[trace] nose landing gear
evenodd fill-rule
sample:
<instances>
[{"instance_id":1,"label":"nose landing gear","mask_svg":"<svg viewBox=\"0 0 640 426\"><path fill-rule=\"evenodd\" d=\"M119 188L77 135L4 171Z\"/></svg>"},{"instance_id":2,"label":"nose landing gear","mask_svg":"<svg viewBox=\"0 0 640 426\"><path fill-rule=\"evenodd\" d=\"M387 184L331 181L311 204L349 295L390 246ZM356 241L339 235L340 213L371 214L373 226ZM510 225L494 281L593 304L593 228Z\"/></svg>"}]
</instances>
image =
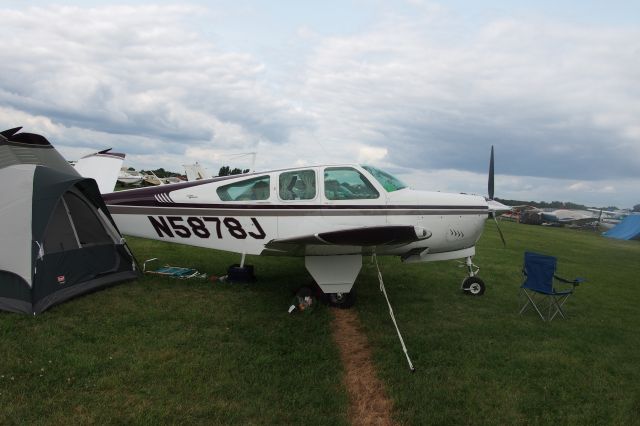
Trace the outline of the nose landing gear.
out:
<instances>
[{"instance_id":1,"label":"nose landing gear","mask_svg":"<svg viewBox=\"0 0 640 426\"><path fill-rule=\"evenodd\" d=\"M464 279L462 283L461 288L466 294L476 296L481 296L485 291L485 285L483 281L477 275L479 268L473 264L471 256L466 258L465 265L467 267L469 276Z\"/></svg>"}]
</instances>

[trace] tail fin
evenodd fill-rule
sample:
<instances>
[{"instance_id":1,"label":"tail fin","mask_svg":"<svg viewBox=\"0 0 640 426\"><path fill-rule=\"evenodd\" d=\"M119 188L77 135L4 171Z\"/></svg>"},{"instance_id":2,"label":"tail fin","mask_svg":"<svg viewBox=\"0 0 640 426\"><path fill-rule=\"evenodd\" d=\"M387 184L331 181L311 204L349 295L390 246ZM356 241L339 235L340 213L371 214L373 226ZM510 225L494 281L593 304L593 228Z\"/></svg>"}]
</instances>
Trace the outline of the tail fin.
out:
<instances>
[{"instance_id":1,"label":"tail fin","mask_svg":"<svg viewBox=\"0 0 640 426\"><path fill-rule=\"evenodd\" d=\"M185 164L184 166L188 181L192 181L210 178L204 167L197 162L190 165Z\"/></svg>"},{"instance_id":2,"label":"tail fin","mask_svg":"<svg viewBox=\"0 0 640 426\"><path fill-rule=\"evenodd\" d=\"M75 165L76 171L84 177L93 178L97 183L101 194L113 192L116 184L119 173L125 158L125 154L109 152L111 148L82 157Z\"/></svg>"}]
</instances>

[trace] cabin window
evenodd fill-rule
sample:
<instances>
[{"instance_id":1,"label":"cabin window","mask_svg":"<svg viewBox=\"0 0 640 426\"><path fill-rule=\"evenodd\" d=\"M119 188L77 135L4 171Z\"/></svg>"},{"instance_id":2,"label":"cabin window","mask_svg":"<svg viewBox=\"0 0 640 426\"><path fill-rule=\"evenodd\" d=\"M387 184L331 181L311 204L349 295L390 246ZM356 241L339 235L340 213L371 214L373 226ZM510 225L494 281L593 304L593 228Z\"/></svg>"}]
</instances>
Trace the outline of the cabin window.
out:
<instances>
[{"instance_id":1,"label":"cabin window","mask_svg":"<svg viewBox=\"0 0 640 426\"><path fill-rule=\"evenodd\" d=\"M406 188L408 186L395 177L381 170L371 166L363 165L365 166L361 166L366 170L383 186L386 191L391 192Z\"/></svg>"},{"instance_id":2,"label":"cabin window","mask_svg":"<svg viewBox=\"0 0 640 426\"><path fill-rule=\"evenodd\" d=\"M298 170L300 171L284 172L279 175L279 195L282 200L309 200L315 198L316 194L316 176L314 170Z\"/></svg>"},{"instance_id":3,"label":"cabin window","mask_svg":"<svg viewBox=\"0 0 640 426\"><path fill-rule=\"evenodd\" d=\"M264 176L260 177L244 180L219 187L217 190L217 194L222 201L257 201L270 199L270 176Z\"/></svg>"},{"instance_id":4,"label":"cabin window","mask_svg":"<svg viewBox=\"0 0 640 426\"><path fill-rule=\"evenodd\" d=\"M355 169L348 167L333 167L325 169L324 177L325 195L327 199L332 200L375 199L379 197L379 193L364 175Z\"/></svg>"}]
</instances>

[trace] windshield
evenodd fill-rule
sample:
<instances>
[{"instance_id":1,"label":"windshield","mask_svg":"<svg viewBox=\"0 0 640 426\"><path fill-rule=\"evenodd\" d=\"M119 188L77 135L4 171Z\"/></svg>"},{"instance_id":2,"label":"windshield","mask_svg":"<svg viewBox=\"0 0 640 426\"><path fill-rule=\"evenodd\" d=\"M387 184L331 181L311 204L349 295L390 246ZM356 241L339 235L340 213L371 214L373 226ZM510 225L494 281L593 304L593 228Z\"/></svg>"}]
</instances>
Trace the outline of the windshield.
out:
<instances>
[{"instance_id":1,"label":"windshield","mask_svg":"<svg viewBox=\"0 0 640 426\"><path fill-rule=\"evenodd\" d=\"M386 191L391 192L406 188L408 186L395 177L383 171L371 166L363 165L362 167L366 170L383 186Z\"/></svg>"}]
</instances>

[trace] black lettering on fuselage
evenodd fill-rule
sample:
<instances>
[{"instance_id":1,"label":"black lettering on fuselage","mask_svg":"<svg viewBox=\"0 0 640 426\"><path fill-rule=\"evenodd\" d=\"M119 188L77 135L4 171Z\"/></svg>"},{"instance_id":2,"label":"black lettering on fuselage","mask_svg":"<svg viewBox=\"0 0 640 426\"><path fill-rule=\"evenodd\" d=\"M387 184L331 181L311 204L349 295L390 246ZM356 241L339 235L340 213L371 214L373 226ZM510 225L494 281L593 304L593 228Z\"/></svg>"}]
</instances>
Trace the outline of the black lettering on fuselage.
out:
<instances>
[{"instance_id":1,"label":"black lettering on fuselage","mask_svg":"<svg viewBox=\"0 0 640 426\"><path fill-rule=\"evenodd\" d=\"M256 239L264 239L266 236L266 234L261 226L257 220L257 219L252 217L251 220L258 231L258 233L256 233L252 231L248 233L250 236Z\"/></svg>"},{"instance_id":2,"label":"black lettering on fuselage","mask_svg":"<svg viewBox=\"0 0 640 426\"><path fill-rule=\"evenodd\" d=\"M205 239L212 237L212 229L207 228L207 223L215 224L215 235L219 239L223 239L223 225L227 232L224 233L233 238L243 240L249 236L254 239L261 240L266 237L266 233L256 218L252 217L250 219L256 231L249 231L245 230L242 224L238 219L231 217L195 217L189 216L185 217L179 216L147 216L151 224L159 237L171 237L189 238L193 235L200 238Z\"/></svg>"},{"instance_id":3,"label":"black lettering on fuselage","mask_svg":"<svg viewBox=\"0 0 640 426\"><path fill-rule=\"evenodd\" d=\"M147 216L152 225L157 233L159 237L164 237L163 233L170 237L174 237L170 227L163 216L158 216L158 219L152 216Z\"/></svg>"}]
</instances>

